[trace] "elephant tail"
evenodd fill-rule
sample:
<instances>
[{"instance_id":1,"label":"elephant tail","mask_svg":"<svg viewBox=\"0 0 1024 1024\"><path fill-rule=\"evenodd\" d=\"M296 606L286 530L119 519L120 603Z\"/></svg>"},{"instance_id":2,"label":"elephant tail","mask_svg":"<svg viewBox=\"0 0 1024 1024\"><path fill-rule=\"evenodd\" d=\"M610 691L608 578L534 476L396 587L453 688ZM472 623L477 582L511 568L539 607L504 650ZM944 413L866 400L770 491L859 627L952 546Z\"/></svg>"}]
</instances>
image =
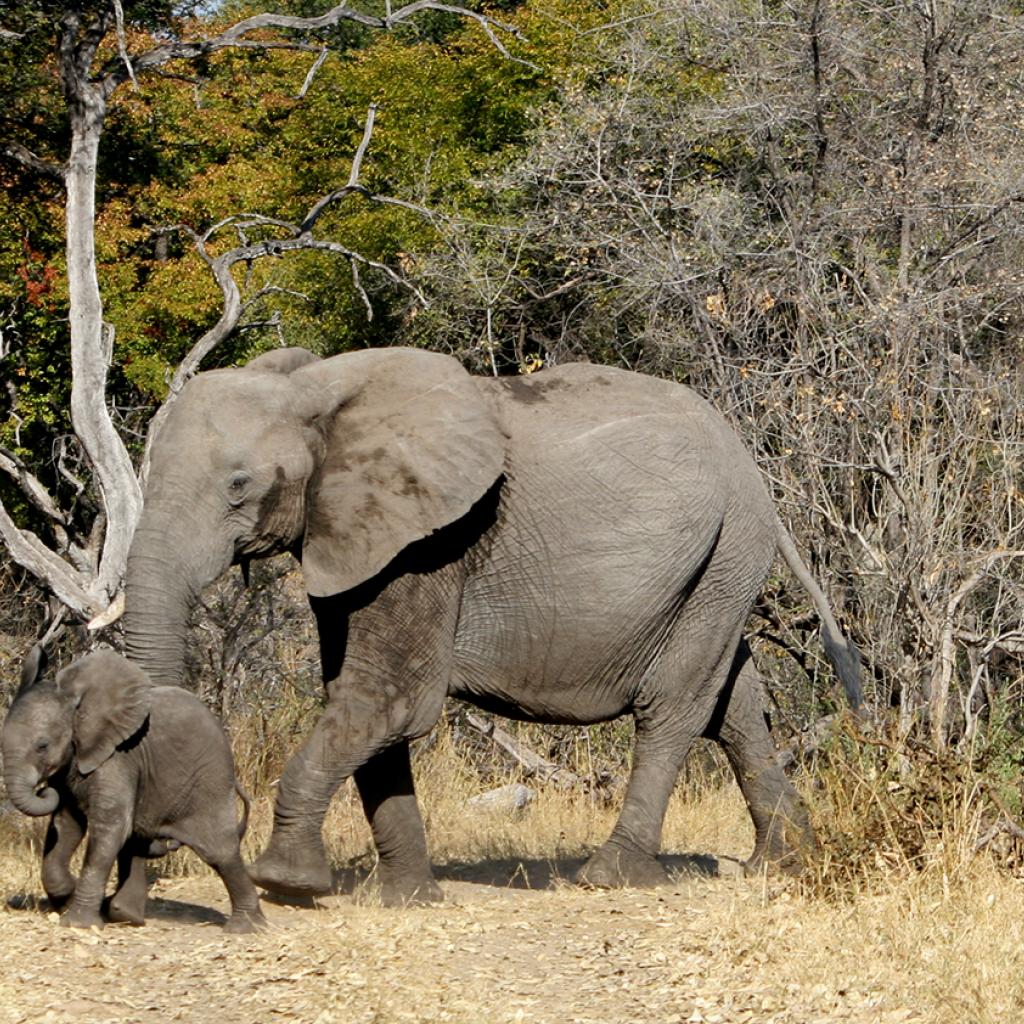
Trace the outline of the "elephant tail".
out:
<instances>
[{"instance_id":1,"label":"elephant tail","mask_svg":"<svg viewBox=\"0 0 1024 1024\"><path fill-rule=\"evenodd\" d=\"M820 617L822 642L827 657L840 679L851 707L856 710L860 708L862 699L860 675L861 658L858 649L842 632L834 616L824 593L802 560L788 531L777 517L777 546L787 565L808 593Z\"/></svg>"},{"instance_id":2,"label":"elephant tail","mask_svg":"<svg viewBox=\"0 0 1024 1024\"><path fill-rule=\"evenodd\" d=\"M251 805L251 800L249 795L236 776L235 779L235 790L243 805L243 812L241 821L238 826L238 838L240 843L246 833L249 820Z\"/></svg>"}]
</instances>

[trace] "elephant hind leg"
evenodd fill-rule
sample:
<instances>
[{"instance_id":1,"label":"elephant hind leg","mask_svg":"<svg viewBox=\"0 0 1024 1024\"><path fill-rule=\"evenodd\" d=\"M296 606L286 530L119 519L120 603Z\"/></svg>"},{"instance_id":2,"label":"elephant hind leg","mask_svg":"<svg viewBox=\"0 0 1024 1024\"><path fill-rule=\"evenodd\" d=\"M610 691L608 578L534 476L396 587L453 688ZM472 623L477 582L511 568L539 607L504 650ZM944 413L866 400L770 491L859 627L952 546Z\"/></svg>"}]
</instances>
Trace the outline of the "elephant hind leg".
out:
<instances>
[{"instance_id":1,"label":"elephant hind leg","mask_svg":"<svg viewBox=\"0 0 1024 1024\"><path fill-rule=\"evenodd\" d=\"M234 792L231 799L214 821L181 822L174 829L193 851L219 875L227 890L232 911L223 929L228 933L245 934L265 930L269 925L262 911L257 890L242 860L237 830L234 805Z\"/></svg>"},{"instance_id":2,"label":"elephant hind leg","mask_svg":"<svg viewBox=\"0 0 1024 1024\"><path fill-rule=\"evenodd\" d=\"M601 888L628 886L647 887L667 880L663 868L657 860L666 810L678 773L695 739L702 733L715 708L716 696L726 687L740 637L740 630L722 634L714 646L695 643L696 634L684 617L660 658L658 674L647 682L646 696L634 711L637 728L633 766L620 816L608 841L593 854L577 875L578 883Z\"/></svg>"},{"instance_id":3,"label":"elephant hind leg","mask_svg":"<svg viewBox=\"0 0 1024 1024\"><path fill-rule=\"evenodd\" d=\"M755 848L745 867L748 874L766 869L795 874L802 869L807 855L816 849L816 841L805 805L779 764L763 713L761 681L746 641L740 643L729 679L705 735L721 744L737 779L755 827Z\"/></svg>"},{"instance_id":4,"label":"elephant hind leg","mask_svg":"<svg viewBox=\"0 0 1024 1024\"><path fill-rule=\"evenodd\" d=\"M650 887L665 883L668 879L657 857L660 848L663 819L679 769L694 736L680 735L664 726L652 726L638 717L634 761L621 813L610 837L579 870L575 879L578 884L591 888Z\"/></svg>"},{"instance_id":5,"label":"elephant hind leg","mask_svg":"<svg viewBox=\"0 0 1024 1024\"><path fill-rule=\"evenodd\" d=\"M232 852L224 856L212 858L208 861L221 878L227 888L231 904L231 914L224 928L225 932L236 934L246 934L264 930L269 927L260 907L257 891L245 868L237 844Z\"/></svg>"}]
</instances>

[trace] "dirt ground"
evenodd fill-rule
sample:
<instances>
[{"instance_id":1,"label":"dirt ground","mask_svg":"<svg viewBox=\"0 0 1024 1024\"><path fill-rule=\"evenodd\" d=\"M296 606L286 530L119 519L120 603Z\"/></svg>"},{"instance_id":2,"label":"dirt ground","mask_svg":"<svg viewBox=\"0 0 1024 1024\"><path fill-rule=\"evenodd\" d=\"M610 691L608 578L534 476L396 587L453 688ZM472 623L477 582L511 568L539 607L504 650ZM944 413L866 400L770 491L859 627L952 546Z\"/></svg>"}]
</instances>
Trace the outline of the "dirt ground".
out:
<instances>
[{"instance_id":1,"label":"dirt ground","mask_svg":"<svg viewBox=\"0 0 1024 1024\"><path fill-rule=\"evenodd\" d=\"M0 1022L14 1024L212 1022L216 1024L299 1021L315 1024L415 1021L608 1024L612 1022L797 1024L960 1020L1021 1019L1019 1005L961 1006L937 989L927 968L919 977L894 945L889 956L861 948L866 932L857 912L823 908L817 918L785 886L777 890L763 880L736 878L735 864L724 860L718 878L701 874L717 862L670 857L675 883L652 891L583 892L561 880L574 863L496 861L438 869L448 902L432 908L385 910L343 878L340 892L307 909L264 903L273 928L263 935L236 937L221 933L227 899L216 878L160 879L152 885L147 926L84 932L58 928L55 914L16 893L0 913Z\"/></svg>"}]
</instances>

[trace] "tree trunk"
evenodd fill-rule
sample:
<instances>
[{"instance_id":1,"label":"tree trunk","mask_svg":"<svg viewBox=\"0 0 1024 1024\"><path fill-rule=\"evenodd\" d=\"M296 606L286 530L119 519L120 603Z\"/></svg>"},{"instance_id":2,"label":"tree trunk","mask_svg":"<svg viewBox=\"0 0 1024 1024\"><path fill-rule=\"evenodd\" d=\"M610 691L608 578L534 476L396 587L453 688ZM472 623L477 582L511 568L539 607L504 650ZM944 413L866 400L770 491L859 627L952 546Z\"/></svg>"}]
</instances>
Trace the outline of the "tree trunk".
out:
<instances>
[{"instance_id":1,"label":"tree trunk","mask_svg":"<svg viewBox=\"0 0 1024 1024\"><path fill-rule=\"evenodd\" d=\"M73 386L71 400L72 425L96 471L106 514L106 534L90 591L101 611L117 591L126 564L129 545L141 511L142 493L127 451L112 424L105 402L107 374L112 354L112 330L104 330L102 303L96 271L94 220L97 159L107 102L100 89L79 81L77 102L71 106L72 140L66 175L66 234Z\"/></svg>"}]
</instances>

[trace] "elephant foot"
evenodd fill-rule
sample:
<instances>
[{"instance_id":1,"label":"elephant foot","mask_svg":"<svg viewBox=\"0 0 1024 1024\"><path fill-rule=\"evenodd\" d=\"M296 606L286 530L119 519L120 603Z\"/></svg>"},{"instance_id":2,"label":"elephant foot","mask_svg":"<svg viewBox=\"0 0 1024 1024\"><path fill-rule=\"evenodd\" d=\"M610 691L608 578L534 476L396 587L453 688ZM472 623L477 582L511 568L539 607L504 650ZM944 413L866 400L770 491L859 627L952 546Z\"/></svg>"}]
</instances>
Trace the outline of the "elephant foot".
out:
<instances>
[{"instance_id":1,"label":"elephant foot","mask_svg":"<svg viewBox=\"0 0 1024 1024\"><path fill-rule=\"evenodd\" d=\"M774 875L799 876L817 851L817 842L810 825L796 822L777 823L768 835L757 838L752 856L743 864L745 876L754 876L766 873Z\"/></svg>"},{"instance_id":2,"label":"elephant foot","mask_svg":"<svg viewBox=\"0 0 1024 1024\"><path fill-rule=\"evenodd\" d=\"M667 884L668 877L662 865L654 856L615 845L609 842L597 850L579 870L575 877L576 884L589 888L607 889L628 887L633 888L649 888Z\"/></svg>"},{"instance_id":3,"label":"elephant foot","mask_svg":"<svg viewBox=\"0 0 1024 1024\"><path fill-rule=\"evenodd\" d=\"M383 906L390 907L424 906L443 902L445 897L443 891L434 878L429 875L425 877L396 876L386 871L380 871L380 901Z\"/></svg>"},{"instance_id":4,"label":"elephant foot","mask_svg":"<svg viewBox=\"0 0 1024 1024\"><path fill-rule=\"evenodd\" d=\"M239 911L241 910L234 910L222 929L229 934L254 934L266 931L270 928L269 922L258 907L256 910Z\"/></svg>"},{"instance_id":5,"label":"elephant foot","mask_svg":"<svg viewBox=\"0 0 1024 1024\"><path fill-rule=\"evenodd\" d=\"M284 856L271 846L246 869L254 884L270 892L284 896L305 897L328 894L332 891L333 882L330 868L321 850L312 854Z\"/></svg>"},{"instance_id":6,"label":"elephant foot","mask_svg":"<svg viewBox=\"0 0 1024 1024\"><path fill-rule=\"evenodd\" d=\"M112 923L128 925L138 927L145 926L145 899L140 907L136 902L117 898L119 894L115 894L110 900L106 909L107 920Z\"/></svg>"},{"instance_id":7,"label":"elephant foot","mask_svg":"<svg viewBox=\"0 0 1024 1024\"><path fill-rule=\"evenodd\" d=\"M72 905L62 913L59 923L61 927L85 928L103 928L105 923L98 910L86 909Z\"/></svg>"},{"instance_id":8,"label":"elephant foot","mask_svg":"<svg viewBox=\"0 0 1024 1024\"><path fill-rule=\"evenodd\" d=\"M46 894L49 911L61 911L67 904L74 892L74 886L66 891L47 891Z\"/></svg>"},{"instance_id":9,"label":"elephant foot","mask_svg":"<svg viewBox=\"0 0 1024 1024\"><path fill-rule=\"evenodd\" d=\"M49 873L44 868L43 887L50 905L51 909L58 910L62 909L74 894L77 882L76 878L69 873Z\"/></svg>"},{"instance_id":10,"label":"elephant foot","mask_svg":"<svg viewBox=\"0 0 1024 1024\"><path fill-rule=\"evenodd\" d=\"M806 868L810 856L813 852L814 847L800 847L780 846L762 850L757 849L743 865L744 874L749 877L765 874L796 877L802 874Z\"/></svg>"}]
</instances>

